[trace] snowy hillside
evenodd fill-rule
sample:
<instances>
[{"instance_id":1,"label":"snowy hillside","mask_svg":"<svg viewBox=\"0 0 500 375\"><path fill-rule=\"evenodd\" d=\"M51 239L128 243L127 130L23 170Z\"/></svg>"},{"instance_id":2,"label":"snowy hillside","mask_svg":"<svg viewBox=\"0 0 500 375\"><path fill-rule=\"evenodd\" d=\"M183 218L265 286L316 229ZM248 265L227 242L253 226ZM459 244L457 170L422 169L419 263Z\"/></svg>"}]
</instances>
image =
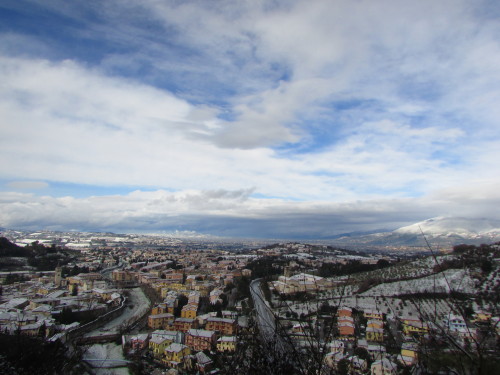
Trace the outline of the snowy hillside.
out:
<instances>
[{"instance_id":1,"label":"snowy hillside","mask_svg":"<svg viewBox=\"0 0 500 375\"><path fill-rule=\"evenodd\" d=\"M367 248L371 249L382 248L398 248L401 250L425 250L427 246L425 238L434 249L451 248L452 246L464 243L478 245L482 243L492 243L500 241L500 221L492 219L474 219L459 217L438 217L430 219L397 229L391 232L383 232L365 235L355 236L347 236L336 239L335 245L356 248Z\"/></svg>"},{"instance_id":2,"label":"snowy hillside","mask_svg":"<svg viewBox=\"0 0 500 375\"><path fill-rule=\"evenodd\" d=\"M452 235L456 235L466 237L471 237L488 234L495 234L500 235L500 222L496 220L486 219L472 219L457 217L436 217L424 221L400 228L394 231L394 233L405 234L421 234L422 232L426 235L437 235L441 236Z\"/></svg>"},{"instance_id":3,"label":"snowy hillside","mask_svg":"<svg viewBox=\"0 0 500 375\"><path fill-rule=\"evenodd\" d=\"M365 296L392 296L401 294L425 292L440 293L448 293L451 291L459 291L465 293L475 293L475 281L470 276L468 270L455 270L450 270L434 275L412 280L407 280L382 284L376 286L361 294Z\"/></svg>"}]
</instances>

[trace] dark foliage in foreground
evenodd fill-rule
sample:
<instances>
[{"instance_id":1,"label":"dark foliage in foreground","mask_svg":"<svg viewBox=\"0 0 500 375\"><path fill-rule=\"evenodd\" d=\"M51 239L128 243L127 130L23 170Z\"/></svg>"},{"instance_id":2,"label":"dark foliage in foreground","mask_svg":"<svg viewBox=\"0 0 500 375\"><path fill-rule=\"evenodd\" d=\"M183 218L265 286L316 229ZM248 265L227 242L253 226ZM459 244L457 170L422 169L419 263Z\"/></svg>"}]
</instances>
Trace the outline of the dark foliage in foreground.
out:
<instances>
[{"instance_id":1,"label":"dark foliage in foreground","mask_svg":"<svg viewBox=\"0 0 500 375\"><path fill-rule=\"evenodd\" d=\"M63 367L67 361L66 354L66 349L60 342L49 342L45 341L40 338L35 338L19 335L12 335L0 334L0 373L5 374L41 374L55 374L63 373Z\"/></svg>"}]
</instances>

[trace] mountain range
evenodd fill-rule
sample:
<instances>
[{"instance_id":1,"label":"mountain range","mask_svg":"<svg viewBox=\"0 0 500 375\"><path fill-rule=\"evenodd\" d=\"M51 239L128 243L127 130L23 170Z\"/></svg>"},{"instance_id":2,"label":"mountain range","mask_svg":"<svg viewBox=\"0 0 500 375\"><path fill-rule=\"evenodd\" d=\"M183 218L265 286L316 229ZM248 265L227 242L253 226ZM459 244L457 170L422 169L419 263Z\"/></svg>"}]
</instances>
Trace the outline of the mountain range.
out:
<instances>
[{"instance_id":1,"label":"mountain range","mask_svg":"<svg viewBox=\"0 0 500 375\"><path fill-rule=\"evenodd\" d=\"M335 244L353 248L394 249L422 250L428 248L427 243L434 249L443 249L450 248L458 244L471 244L478 245L484 243L488 244L500 241L500 221L492 219L474 219L462 217L436 217L391 231L381 231L373 233L359 234L351 234L340 236L334 240Z\"/></svg>"}]
</instances>

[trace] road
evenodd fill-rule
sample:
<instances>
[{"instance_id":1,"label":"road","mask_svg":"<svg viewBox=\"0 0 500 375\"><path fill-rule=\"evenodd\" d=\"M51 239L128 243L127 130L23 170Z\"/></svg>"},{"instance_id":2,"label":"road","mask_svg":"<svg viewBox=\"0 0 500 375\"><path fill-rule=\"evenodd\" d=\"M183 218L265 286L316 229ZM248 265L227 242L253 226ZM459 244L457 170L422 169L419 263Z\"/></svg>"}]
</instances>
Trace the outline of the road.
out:
<instances>
[{"instance_id":1,"label":"road","mask_svg":"<svg viewBox=\"0 0 500 375\"><path fill-rule=\"evenodd\" d=\"M255 309L257 314L257 318L260 332L263 338L267 340L275 335L276 329L275 319L271 310L266 300L260 287L260 280L258 279L252 281L250 285L250 289Z\"/></svg>"},{"instance_id":2,"label":"road","mask_svg":"<svg viewBox=\"0 0 500 375\"><path fill-rule=\"evenodd\" d=\"M260 279L256 279L251 282L250 289L253 301L260 333L262 340L276 351L269 352L269 355L274 354L282 358L286 354L288 346L286 341L278 332L276 328L276 324L274 315L267 301L264 296L260 286Z\"/></svg>"}]
</instances>

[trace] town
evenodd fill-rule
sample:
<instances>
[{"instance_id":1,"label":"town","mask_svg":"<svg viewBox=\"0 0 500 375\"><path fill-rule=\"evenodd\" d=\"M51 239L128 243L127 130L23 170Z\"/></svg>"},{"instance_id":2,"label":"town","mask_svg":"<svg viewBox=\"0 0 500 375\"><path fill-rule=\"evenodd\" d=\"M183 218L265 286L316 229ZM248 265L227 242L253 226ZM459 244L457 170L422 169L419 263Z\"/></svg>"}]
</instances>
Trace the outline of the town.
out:
<instances>
[{"instance_id":1,"label":"town","mask_svg":"<svg viewBox=\"0 0 500 375\"><path fill-rule=\"evenodd\" d=\"M58 373L79 374L244 374L251 373L346 374L374 374L473 373L479 365L485 375L499 366L500 323L499 298L500 281L498 245L461 245L440 253L366 252L342 249L323 244L279 243L145 235L126 235L67 232L26 232L3 230L2 235L0 322L3 343L9 337L24 337L64 347L64 362L51 364ZM7 354L2 355L0 366L14 366Z\"/></svg>"}]
</instances>

